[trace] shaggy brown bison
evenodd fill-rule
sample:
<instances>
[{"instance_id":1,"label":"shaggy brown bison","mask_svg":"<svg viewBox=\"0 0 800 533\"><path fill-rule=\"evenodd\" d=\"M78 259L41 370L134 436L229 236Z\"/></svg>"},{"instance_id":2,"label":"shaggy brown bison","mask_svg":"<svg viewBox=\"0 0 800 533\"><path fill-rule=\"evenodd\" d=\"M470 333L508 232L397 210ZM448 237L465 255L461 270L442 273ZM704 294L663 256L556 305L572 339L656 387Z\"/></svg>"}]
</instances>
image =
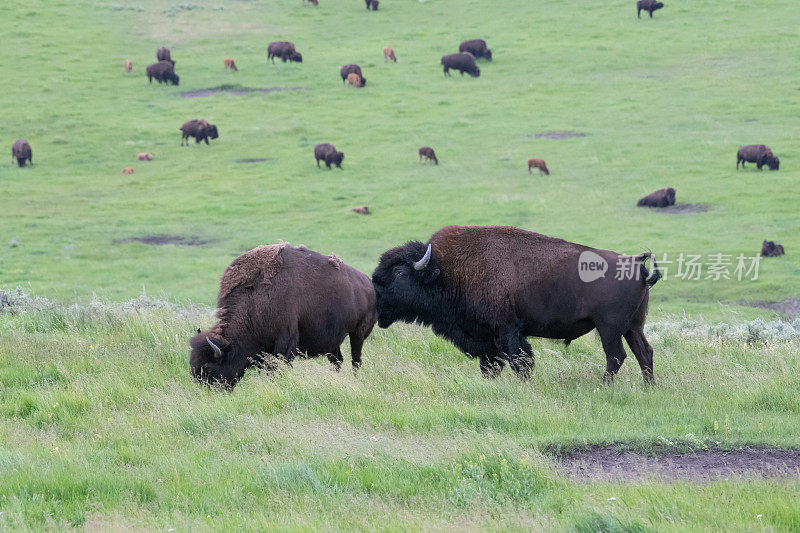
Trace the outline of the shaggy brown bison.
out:
<instances>
[{"instance_id":1,"label":"shaggy brown bison","mask_svg":"<svg viewBox=\"0 0 800 533\"><path fill-rule=\"evenodd\" d=\"M23 139L19 139L12 144L12 164L15 159L19 167L24 167L28 161L32 166L32 152L31 147L27 140Z\"/></svg>"},{"instance_id":2,"label":"shaggy brown bison","mask_svg":"<svg viewBox=\"0 0 800 533\"><path fill-rule=\"evenodd\" d=\"M170 62L174 67L175 63L171 58L171 53L168 48L161 46L163 47L158 48L156 55L158 61L165 61Z\"/></svg>"},{"instance_id":3,"label":"shaggy brown bison","mask_svg":"<svg viewBox=\"0 0 800 533\"><path fill-rule=\"evenodd\" d=\"M463 53L466 52L470 53L476 58L484 58L492 62L492 52L488 48L485 40L481 39L474 39L461 42L459 48L459 52Z\"/></svg>"},{"instance_id":4,"label":"shaggy brown bison","mask_svg":"<svg viewBox=\"0 0 800 533\"><path fill-rule=\"evenodd\" d=\"M238 69L233 59L228 58L224 60L224 65L226 70L231 70L237 72L238 72Z\"/></svg>"},{"instance_id":5,"label":"shaggy brown bison","mask_svg":"<svg viewBox=\"0 0 800 533\"><path fill-rule=\"evenodd\" d=\"M383 53L385 61L386 62L391 61L396 63L397 61L394 50L391 47L387 47L383 49Z\"/></svg>"},{"instance_id":6,"label":"shaggy brown bison","mask_svg":"<svg viewBox=\"0 0 800 533\"><path fill-rule=\"evenodd\" d=\"M124 63L125 72L129 73L130 72L131 72L133 67L133 63L128 59L126 59Z\"/></svg>"},{"instance_id":7,"label":"shaggy brown bison","mask_svg":"<svg viewBox=\"0 0 800 533\"><path fill-rule=\"evenodd\" d=\"M764 240L762 244L761 256L766 257L777 257L786 254L782 245L771 241Z\"/></svg>"},{"instance_id":8,"label":"shaggy brown bison","mask_svg":"<svg viewBox=\"0 0 800 533\"><path fill-rule=\"evenodd\" d=\"M656 191L642 198L637 202L637 206L657 207L660 208L671 206L675 204L676 198L676 192L674 188L665 188Z\"/></svg>"},{"instance_id":9,"label":"shaggy brown bison","mask_svg":"<svg viewBox=\"0 0 800 533\"><path fill-rule=\"evenodd\" d=\"M349 64L343 65L340 69L340 74L342 78L343 84L347 81L349 75L354 73L358 75L361 79L361 84L363 87L366 83L366 80L363 76L360 66L356 64Z\"/></svg>"},{"instance_id":10,"label":"shaggy brown bison","mask_svg":"<svg viewBox=\"0 0 800 533\"><path fill-rule=\"evenodd\" d=\"M756 163L758 169L762 170L763 165L767 165L772 170L779 170L780 159L774 155L770 147L766 145L748 145L744 146L740 146L737 153L737 170L740 163L744 169L746 162Z\"/></svg>"},{"instance_id":11,"label":"shaggy brown bison","mask_svg":"<svg viewBox=\"0 0 800 533\"><path fill-rule=\"evenodd\" d=\"M364 205L365 206L361 206L351 209L352 212L359 214L369 215L371 213L368 206Z\"/></svg>"},{"instance_id":12,"label":"shaggy brown bison","mask_svg":"<svg viewBox=\"0 0 800 533\"><path fill-rule=\"evenodd\" d=\"M532 172L532 168L537 168L541 175L543 172L546 176L550 174L545 162L543 159L535 158L530 158L527 162L527 166L530 175Z\"/></svg>"},{"instance_id":13,"label":"shaggy brown bison","mask_svg":"<svg viewBox=\"0 0 800 533\"><path fill-rule=\"evenodd\" d=\"M433 149L430 147L425 146L418 149L419 161L422 161L424 157L426 162L433 161L438 166L438 160Z\"/></svg>"},{"instance_id":14,"label":"shaggy brown bison","mask_svg":"<svg viewBox=\"0 0 800 533\"><path fill-rule=\"evenodd\" d=\"M182 135L181 146L188 145L188 137L194 137L197 144L204 140L207 145L209 144L209 139L218 139L218 132L217 127L202 119L194 119L184 123L180 128Z\"/></svg>"},{"instance_id":15,"label":"shaggy brown bison","mask_svg":"<svg viewBox=\"0 0 800 533\"><path fill-rule=\"evenodd\" d=\"M271 60L273 64L276 56L284 62L288 61L295 62L302 62L302 54L296 51L294 43L287 41L279 41L275 42L271 42L268 46L268 60Z\"/></svg>"},{"instance_id":16,"label":"shaggy brown bison","mask_svg":"<svg viewBox=\"0 0 800 533\"><path fill-rule=\"evenodd\" d=\"M341 164L345 154L336 150L333 144L327 143L316 144L314 151L316 162L318 167L320 166L319 162L321 160L325 162L327 168L331 168L331 164L334 164L341 169Z\"/></svg>"},{"instance_id":17,"label":"shaggy brown bison","mask_svg":"<svg viewBox=\"0 0 800 533\"><path fill-rule=\"evenodd\" d=\"M151 85L154 78L160 83L170 83L175 86L179 86L179 76L175 74L173 64L167 61L160 61L157 63L151 64L146 67L146 74Z\"/></svg>"},{"instance_id":18,"label":"shaggy brown bison","mask_svg":"<svg viewBox=\"0 0 800 533\"><path fill-rule=\"evenodd\" d=\"M653 0L638 0L636 6L637 4L637 17L641 19L641 11L645 11L649 12L650 18L653 18L653 12L658 10L664 7L664 3L659 1Z\"/></svg>"},{"instance_id":19,"label":"shaggy brown bison","mask_svg":"<svg viewBox=\"0 0 800 533\"><path fill-rule=\"evenodd\" d=\"M375 295L369 277L345 264L334 255L325 256L305 248L281 244L256 247L234 260L222 275L217 302L217 323L205 331L199 331L191 340L190 366L192 377L207 383L233 387L248 367L265 363L265 354L282 357L290 364L294 357L301 354L312 356L325 355L338 371L343 360L340 345L349 335L353 368L361 365L362 346L376 322Z\"/></svg>"},{"instance_id":20,"label":"shaggy brown bison","mask_svg":"<svg viewBox=\"0 0 800 533\"><path fill-rule=\"evenodd\" d=\"M355 73L349 73L347 79L348 84L357 88L363 87L362 86L362 80L361 76Z\"/></svg>"},{"instance_id":21,"label":"shaggy brown bison","mask_svg":"<svg viewBox=\"0 0 800 533\"><path fill-rule=\"evenodd\" d=\"M412 241L383 253L372 278L377 297L378 325L385 329L396 321L430 325L434 333L448 340L465 353L478 358L483 376L496 376L506 361L522 377L528 376L534 364L532 349L525 337L533 336L571 341L597 328L606 356L606 380L616 375L626 356L622 343L623 336L636 357L646 382L653 380L653 352L643 332L650 288L662 277L653 258L653 272L648 272L645 263L653 255L624 256L612 251L596 249L509 226L447 226L434 233L427 243Z\"/></svg>"},{"instance_id":22,"label":"shaggy brown bison","mask_svg":"<svg viewBox=\"0 0 800 533\"><path fill-rule=\"evenodd\" d=\"M462 76L465 71L473 77L480 77L480 71L475 62L475 57L469 53L459 53L457 54L451 54L442 56L441 63L443 70L445 76L450 76L449 71L451 69L458 70Z\"/></svg>"},{"instance_id":23,"label":"shaggy brown bison","mask_svg":"<svg viewBox=\"0 0 800 533\"><path fill-rule=\"evenodd\" d=\"M153 158L151 153L147 152L143 152L145 153L141 153L137 154L137 160L142 161L152 161Z\"/></svg>"}]
</instances>

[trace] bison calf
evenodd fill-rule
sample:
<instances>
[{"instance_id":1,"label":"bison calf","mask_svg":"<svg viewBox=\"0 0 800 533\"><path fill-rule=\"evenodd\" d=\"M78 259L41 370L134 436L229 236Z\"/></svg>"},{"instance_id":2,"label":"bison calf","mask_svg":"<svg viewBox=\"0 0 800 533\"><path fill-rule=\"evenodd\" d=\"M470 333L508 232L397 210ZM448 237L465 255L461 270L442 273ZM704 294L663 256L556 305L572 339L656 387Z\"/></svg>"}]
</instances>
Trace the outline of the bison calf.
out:
<instances>
[{"instance_id":1,"label":"bison calf","mask_svg":"<svg viewBox=\"0 0 800 533\"><path fill-rule=\"evenodd\" d=\"M340 345L349 336L353 368L361 366L362 346L376 322L375 294L370 279L364 274L345 264L334 255L325 256L301 246L294 248L286 244L256 247L235 259L222 274L217 302L217 323L205 331L199 330L191 339L190 367L192 376L202 382L233 387L249 367L266 363L265 354L282 357L289 365L298 354L312 356L325 355L338 371L343 361Z\"/></svg>"},{"instance_id":2,"label":"bison calf","mask_svg":"<svg viewBox=\"0 0 800 533\"><path fill-rule=\"evenodd\" d=\"M463 53L466 52L470 53L476 58L484 58L492 62L492 52L488 48L485 40L481 39L474 39L461 42L459 48L459 52Z\"/></svg>"},{"instance_id":3,"label":"bison calf","mask_svg":"<svg viewBox=\"0 0 800 533\"><path fill-rule=\"evenodd\" d=\"M737 170L740 163L744 169L746 162L755 163L760 171L765 164L772 170L779 170L780 159L774 155L770 147L766 145L747 145L745 146L740 146L737 153Z\"/></svg>"},{"instance_id":4,"label":"bison calf","mask_svg":"<svg viewBox=\"0 0 800 533\"><path fill-rule=\"evenodd\" d=\"M343 160L344 156L343 152L336 151L334 145L327 143L322 143L315 146L314 153L318 168L320 160L324 161L327 168L331 168L331 164L334 164L341 169L341 164Z\"/></svg>"},{"instance_id":5,"label":"bison calf","mask_svg":"<svg viewBox=\"0 0 800 533\"><path fill-rule=\"evenodd\" d=\"M763 257L776 257L784 255L785 253L783 246L773 241L764 240L762 244L761 255Z\"/></svg>"},{"instance_id":6,"label":"bison calf","mask_svg":"<svg viewBox=\"0 0 800 533\"><path fill-rule=\"evenodd\" d=\"M530 158L527 163L529 174L533 173L532 172L532 168L538 168L541 175L543 172L546 176L550 174L544 160L537 158Z\"/></svg>"},{"instance_id":7,"label":"bison calf","mask_svg":"<svg viewBox=\"0 0 800 533\"><path fill-rule=\"evenodd\" d=\"M32 152L31 147L27 140L23 139L19 139L12 144L12 164L16 158L17 163L20 168L25 166L28 161L32 166Z\"/></svg>"},{"instance_id":8,"label":"bison calf","mask_svg":"<svg viewBox=\"0 0 800 533\"><path fill-rule=\"evenodd\" d=\"M349 73L347 79L348 84L357 88L359 88L363 85L361 76L355 73Z\"/></svg>"},{"instance_id":9,"label":"bison calf","mask_svg":"<svg viewBox=\"0 0 800 533\"><path fill-rule=\"evenodd\" d=\"M131 167L127 167L122 170L122 174L134 174L134 169Z\"/></svg>"},{"instance_id":10,"label":"bison calf","mask_svg":"<svg viewBox=\"0 0 800 533\"><path fill-rule=\"evenodd\" d=\"M653 18L653 12L658 10L664 7L664 3L659 1L653 0L637 0L637 17L641 19L641 11L645 11L649 12L650 18Z\"/></svg>"},{"instance_id":11,"label":"bison calf","mask_svg":"<svg viewBox=\"0 0 800 533\"><path fill-rule=\"evenodd\" d=\"M637 202L637 206L642 206L663 208L674 205L676 200L676 192L674 188L665 188L654 192L642 198Z\"/></svg>"},{"instance_id":12,"label":"bison calf","mask_svg":"<svg viewBox=\"0 0 800 533\"><path fill-rule=\"evenodd\" d=\"M228 58L224 60L224 65L226 70L231 70L237 72L238 72L238 69L233 59Z\"/></svg>"},{"instance_id":13,"label":"bison calf","mask_svg":"<svg viewBox=\"0 0 800 533\"><path fill-rule=\"evenodd\" d=\"M449 71L451 69L458 70L462 76L465 71L473 77L480 77L480 71L475 62L475 57L469 53L459 53L442 56L441 63L443 70L445 76L450 76Z\"/></svg>"},{"instance_id":14,"label":"bison calf","mask_svg":"<svg viewBox=\"0 0 800 533\"><path fill-rule=\"evenodd\" d=\"M383 49L383 53L385 61L386 62L391 61L396 63L397 61L394 50L390 47L387 47Z\"/></svg>"},{"instance_id":15,"label":"bison calf","mask_svg":"<svg viewBox=\"0 0 800 533\"><path fill-rule=\"evenodd\" d=\"M133 67L133 63L130 60L126 59L124 63L125 72L129 73L131 72Z\"/></svg>"},{"instance_id":16,"label":"bison calf","mask_svg":"<svg viewBox=\"0 0 800 533\"><path fill-rule=\"evenodd\" d=\"M140 161L152 161L153 158L151 153L147 152L143 152L145 153L141 153L137 154L137 159Z\"/></svg>"},{"instance_id":17,"label":"bison calf","mask_svg":"<svg viewBox=\"0 0 800 533\"><path fill-rule=\"evenodd\" d=\"M359 214L369 215L371 213L368 206L360 206L355 208L351 209L352 212Z\"/></svg>"},{"instance_id":18,"label":"bison calf","mask_svg":"<svg viewBox=\"0 0 800 533\"><path fill-rule=\"evenodd\" d=\"M188 146L188 137L194 137L197 144L204 140L207 145L209 144L209 139L218 139L218 132L217 127L202 119L194 119L184 123L181 127L182 137L181 146L184 146L184 141L186 142L186 146Z\"/></svg>"},{"instance_id":19,"label":"bison calf","mask_svg":"<svg viewBox=\"0 0 800 533\"><path fill-rule=\"evenodd\" d=\"M425 146L418 149L419 157L420 162L425 158L426 162L433 161L438 166L438 160L433 149L430 147Z\"/></svg>"}]
</instances>

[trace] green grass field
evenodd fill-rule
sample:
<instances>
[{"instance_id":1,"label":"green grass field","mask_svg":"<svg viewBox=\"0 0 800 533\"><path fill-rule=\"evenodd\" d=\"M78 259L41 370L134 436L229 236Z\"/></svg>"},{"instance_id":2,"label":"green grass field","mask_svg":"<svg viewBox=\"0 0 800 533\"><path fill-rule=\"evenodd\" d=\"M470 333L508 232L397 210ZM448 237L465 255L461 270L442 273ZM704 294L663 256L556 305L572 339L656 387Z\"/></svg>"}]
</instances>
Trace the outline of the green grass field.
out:
<instances>
[{"instance_id":1,"label":"green grass field","mask_svg":"<svg viewBox=\"0 0 800 533\"><path fill-rule=\"evenodd\" d=\"M12 530L75 527L93 530L446 529L621 531L800 530L800 481L794 479L610 483L581 483L567 478L545 451L619 442L642 451L753 446L800 447L799 324L743 303L800 297L797 190L800 156L800 9L791 1L667 2L654 18L637 20L634 0L586 3L545 0L382 0L379 12L366 12L362 0L321 0L317 8L303 8L300 0L33 1L0 3L1 148L26 137L33 147L33 168L0 161L0 288L34 294L0 310L0 527ZM507 224L631 255L649 249L674 261L681 254L756 255L764 238L784 244L787 256L762 260L757 281L675 279L675 263L651 293L651 327L657 386L646 390L631 359L613 386L601 386L603 351L593 334L564 349L556 343L536 341L537 372L528 384L506 375L495 381L482 380L476 363L424 329L408 326L376 331L366 343L362 373L332 373L322 361L303 362L273 375L252 371L231 394L199 388L188 375L188 338L195 328L208 326L221 272L234 257L255 246L284 240L337 256L370 274L383 250L451 224ZM443 77L439 59L466 38L486 38L495 61L480 61L481 78ZM678 203L703 205L702 213L670 214L635 207L637 198L667 185L677 188ZM781 159L781 171L735 170L737 147L767 143ZM144 70L161 44L171 48L181 87L148 85ZM180 124L195 117L217 124L221 137L211 144L180 147ZM268 42L291 39L305 58L303 64L265 62ZM342 170L316 169L312 147L330 141L346 154ZM180 93L209 88L295 88L300 90L185 98ZM202 246L151 246L126 239L163 234L206 241ZM369 83L361 90L343 87L337 70L344 63L359 63ZM546 159L551 176L529 175L524 162L531 156ZM440 166L418 164L417 147L434 146ZM535 136L552 130L586 135L554 140ZM399 62L386 65L381 50L392 45ZM374 212L368 217L349 212L364 203ZM238 74L223 70L227 57L236 59ZM143 151L153 152L152 163L134 160ZM265 163L240 164L241 158L269 158ZM134 72L124 73L124 59L134 61Z\"/></svg>"}]
</instances>

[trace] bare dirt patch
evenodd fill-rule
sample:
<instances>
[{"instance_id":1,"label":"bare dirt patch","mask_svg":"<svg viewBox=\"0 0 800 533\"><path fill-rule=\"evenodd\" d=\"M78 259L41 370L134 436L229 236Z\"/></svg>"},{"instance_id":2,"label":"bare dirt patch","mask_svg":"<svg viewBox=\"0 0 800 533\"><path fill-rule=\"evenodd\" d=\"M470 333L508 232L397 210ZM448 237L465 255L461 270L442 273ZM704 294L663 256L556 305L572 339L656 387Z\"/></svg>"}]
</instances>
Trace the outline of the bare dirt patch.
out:
<instances>
[{"instance_id":1,"label":"bare dirt patch","mask_svg":"<svg viewBox=\"0 0 800 533\"><path fill-rule=\"evenodd\" d=\"M253 163L266 162L271 160L271 158L241 158L243 159L238 159L234 161L237 163L244 164Z\"/></svg>"},{"instance_id":2,"label":"bare dirt patch","mask_svg":"<svg viewBox=\"0 0 800 533\"><path fill-rule=\"evenodd\" d=\"M711 207L707 204L698 204L678 203L674 205L666 207L649 207L654 211L661 212L667 214L678 214L678 215L708 212Z\"/></svg>"},{"instance_id":3,"label":"bare dirt patch","mask_svg":"<svg viewBox=\"0 0 800 533\"><path fill-rule=\"evenodd\" d=\"M748 447L730 451L714 448L693 452L664 452L645 454L626 449L621 445L596 446L555 456L561 468L570 479L580 482L640 482L654 480L703 482L731 478L800 478L800 450L790 450L774 448Z\"/></svg>"},{"instance_id":4,"label":"bare dirt patch","mask_svg":"<svg viewBox=\"0 0 800 533\"><path fill-rule=\"evenodd\" d=\"M196 236L186 236L174 235L159 234L153 235L115 239L113 244L121 244L137 242L149 245L158 246L166 245L189 246L202 246L210 243L211 241L202 239Z\"/></svg>"},{"instance_id":5,"label":"bare dirt patch","mask_svg":"<svg viewBox=\"0 0 800 533\"><path fill-rule=\"evenodd\" d=\"M768 302L764 301L752 302L745 302L747 305L758 308L774 310L788 316L800 316L800 299L794 298L788 298L779 302Z\"/></svg>"},{"instance_id":6,"label":"bare dirt patch","mask_svg":"<svg viewBox=\"0 0 800 533\"><path fill-rule=\"evenodd\" d=\"M548 131L546 132L542 132L534 133L533 136L535 138L543 138L555 140L586 137L587 135L586 133L573 131Z\"/></svg>"},{"instance_id":7,"label":"bare dirt patch","mask_svg":"<svg viewBox=\"0 0 800 533\"><path fill-rule=\"evenodd\" d=\"M240 96L252 93L267 93L287 91L298 91L304 89L301 87L280 87L258 88L250 88L237 85L222 85L217 87L211 88L188 91L181 92L180 95L183 98L190 98L207 97L222 93Z\"/></svg>"}]
</instances>

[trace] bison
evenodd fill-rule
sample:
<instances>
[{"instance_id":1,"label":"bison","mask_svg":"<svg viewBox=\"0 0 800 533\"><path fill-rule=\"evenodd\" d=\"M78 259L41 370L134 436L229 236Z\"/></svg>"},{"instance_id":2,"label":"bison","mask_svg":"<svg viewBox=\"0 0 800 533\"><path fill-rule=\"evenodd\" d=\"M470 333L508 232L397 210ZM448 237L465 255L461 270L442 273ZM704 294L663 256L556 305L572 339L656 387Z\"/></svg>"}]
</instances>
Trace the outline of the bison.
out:
<instances>
[{"instance_id":1,"label":"bison","mask_svg":"<svg viewBox=\"0 0 800 533\"><path fill-rule=\"evenodd\" d=\"M325 355L338 371L343 361L340 345L349 335L352 364L355 369L360 368L363 343L370 333L376 321L375 294L369 277L345 264L334 255L326 256L305 248L279 244L252 249L234 260L223 273L217 300L217 323L205 331L199 330L190 341L190 366L192 376L203 382L232 388L250 366L266 363L265 354L282 357L290 366L294 357L300 354L311 356Z\"/></svg>"},{"instance_id":2,"label":"bison","mask_svg":"<svg viewBox=\"0 0 800 533\"><path fill-rule=\"evenodd\" d=\"M459 52L463 53L466 52L470 53L476 58L484 58L492 62L492 52L488 48L485 40L481 39L474 39L461 42L459 48Z\"/></svg>"},{"instance_id":3,"label":"bison","mask_svg":"<svg viewBox=\"0 0 800 533\"><path fill-rule=\"evenodd\" d=\"M341 169L341 164L345 154L336 150L333 144L327 143L316 144L314 151L316 162L318 167L320 166L319 162L321 160L325 162L327 168L331 168L331 164L334 164Z\"/></svg>"},{"instance_id":4,"label":"bison","mask_svg":"<svg viewBox=\"0 0 800 533\"><path fill-rule=\"evenodd\" d=\"M426 245L416 240L389 250L382 255L372 278L377 297L378 325L385 329L396 321L430 325L436 335L449 340L464 353L477 358L484 377L493 377L499 373L506 361L523 378L528 376L534 364L532 349L525 337L532 336L563 340L567 343L597 328L606 357L606 379L611 380L627 357L622 344L623 336L636 357L646 382L653 381L653 352L643 332L650 289L662 276L650 252L634 256L624 256L612 251L597 249L508 226L447 226L435 232ZM653 272L648 272L645 264L648 257L653 259Z\"/></svg>"},{"instance_id":5,"label":"bison","mask_svg":"<svg viewBox=\"0 0 800 533\"><path fill-rule=\"evenodd\" d=\"M131 60L127 59L126 59L124 63L125 72L128 73L130 73L131 72L133 68L133 64Z\"/></svg>"},{"instance_id":6,"label":"bison","mask_svg":"<svg viewBox=\"0 0 800 533\"><path fill-rule=\"evenodd\" d=\"M142 161L152 161L153 158L151 153L148 152L145 152L137 154L137 160Z\"/></svg>"},{"instance_id":7,"label":"bison","mask_svg":"<svg viewBox=\"0 0 800 533\"><path fill-rule=\"evenodd\" d=\"M352 212L359 214L367 215L371 214L371 213L368 206L364 205L365 206L361 206L351 209Z\"/></svg>"},{"instance_id":8,"label":"bison","mask_svg":"<svg viewBox=\"0 0 800 533\"><path fill-rule=\"evenodd\" d=\"M641 19L641 11L645 11L649 12L650 18L653 18L653 12L658 10L664 7L664 3L659 1L653 0L637 0L637 17Z\"/></svg>"},{"instance_id":9,"label":"bison","mask_svg":"<svg viewBox=\"0 0 800 533\"><path fill-rule=\"evenodd\" d=\"M445 76L450 76L449 71L450 69L459 70L462 76L465 71L474 77L480 77L480 71L475 62L475 58L472 54L468 53L451 54L442 56L441 63L443 70Z\"/></svg>"},{"instance_id":10,"label":"bison","mask_svg":"<svg viewBox=\"0 0 800 533\"><path fill-rule=\"evenodd\" d=\"M530 158L527 162L528 170L530 175L532 172L532 168L537 168L540 174L550 175L550 174L545 162L543 159L535 158Z\"/></svg>"},{"instance_id":11,"label":"bison","mask_svg":"<svg viewBox=\"0 0 800 533\"><path fill-rule=\"evenodd\" d=\"M170 62L174 67L175 63L171 58L171 51L167 48L162 46L157 49L156 57L158 61L165 61Z\"/></svg>"},{"instance_id":12,"label":"bison","mask_svg":"<svg viewBox=\"0 0 800 533\"><path fill-rule=\"evenodd\" d=\"M32 167L32 152L31 147L27 140L23 139L19 139L12 144L12 164L15 159L19 167L22 168L29 162Z\"/></svg>"},{"instance_id":13,"label":"bison","mask_svg":"<svg viewBox=\"0 0 800 533\"><path fill-rule=\"evenodd\" d=\"M373 11L377 11L378 9L379 4L379 0L365 0L366 8L368 10L372 9Z\"/></svg>"},{"instance_id":14,"label":"bison","mask_svg":"<svg viewBox=\"0 0 800 533\"><path fill-rule=\"evenodd\" d=\"M387 47L383 49L383 53L385 61L386 62L391 61L396 63L397 61L394 50L391 47Z\"/></svg>"},{"instance_id":15,"label":"bison","mask_svg":"<svg viewBox=\"0 0 800 533\"><path fill-rule=\"evenodd\" d=\"M287 41L278 41L276 42L271 42L268 46L268 60L271 60L273 64L276 56L284 62L289 61L302 63L302 54L296 51L294 43Z\"/></svg>"},{"instance_id":16,"label":"bison","mask_svg":"<svg viewBox=\"0 0 800 533\"><path fill-rule=\"evenodd\" d=\"M425 146L418 149L419 161L422 161L424 156L426 162L429 161L433 161L438 167L438 160L433 149L430 147Z\"/></svg>"},{"instance_id":17,"label":"bison","mask_svg":"<svg viewBox=\"0 0 800 533\"><path fill-rule=\"evenodd\" d=\"M357 88L359 88L363 85L361 76L355 73L349 73L347 79L348 84Z\"/></svg>"},{"instance_id":18,"label":"bison","mask_svg":"<svg viewBox=\"0 0 800 533\"><path fill-rule=\"evenodd\" d=\"M238 73L238 69L233 59L228 58L224 60L224 65L226 70L231 70Z\"/></svg>"},{"instance_id":19,"label":"bison","mask_svg":"<svg viewBox=\"0 0 800 533\"><path fill-rule=\"evenodd\" d=\"M676 200L676 193L675 189L670 187L658 190L642 198L637 202L637 206L642 206L662 208L674 205Z\"/></svg>"},{"instance_id":20,"label":"bison","mask_svg":"<svg viewBox=\"0 0 800 533\"><path fill-rule=\"evenodd\" d=\"M303 0L303 6L306 6L306 3L309 3L314 6L318 6L318 0Z\"/></svg>"},{"instance_id":21,"label":"bison","mask_svg":"<svg viewBox=\"0 0 800 533\"><path fill-rule=\"evenodd\" d=\"M218 131L216 126L202 119L194 119L184 123L180 128L182 135L181 146L188 145L188 137L194 137L197 144L204 140L207 145L209 144L209 139L218 139Z\"/></svg>"},{"instance_id":22,"label":"bison","mask_svg":"<svg viewBox=\"0 0 800 533\"><path fill-rule=\"evenodd\" d=\"M362 88L366 83L366 80L363 76L360 66L356 64L349 64L343 65L340 69L340 74L342 78L343 84L346 82L350 74L357 74L361 79L361 84Z\"/></svg>"},{"instance_id":23,"label":"bison","mask_svg":"<svg viewBox=\"0 0 800 533\"><path fill-rule=\"evenodd\" d=\"M780 159L774 155L770 147L766 145L748 145L744 146L740 146L737 153L737 170L740 163L744 169L746 162L756 163L758 169L762 170L763 165L767 165L772 170L779 170Z\"/></svg>"},{"instance_id":24,"label":"bison","mask_svg":"<svg viewBox=\"0 0 800 533\"><path fill-rule=\"evenodd\" d=\"M762 244L761 257L777 257L786 254L782 245L771 241L764 240Z\"/></svg>"},{"instance_id":25,"label":"bison","mask_svg":"<svg viewBox=\"0 0 800 533\"><path fill-rule=\"evenodd\" d=\"M127 167L122 170L122 174L134 174L134 169L131 167Z\"/></svg>"},{"instance_id":26,"label":"bison","mask_svg":"<svg viewBox=\"0 0 800 533\"><path fill-rule=\"evenodd\" d=\"M170 83L175 86L179 86L179 76L175 74L173 64L167 61L160 61L157 63L151 64L146 67L146 74L151 85L154 78L160 83Z\"/></svg>"}]
</instances>

